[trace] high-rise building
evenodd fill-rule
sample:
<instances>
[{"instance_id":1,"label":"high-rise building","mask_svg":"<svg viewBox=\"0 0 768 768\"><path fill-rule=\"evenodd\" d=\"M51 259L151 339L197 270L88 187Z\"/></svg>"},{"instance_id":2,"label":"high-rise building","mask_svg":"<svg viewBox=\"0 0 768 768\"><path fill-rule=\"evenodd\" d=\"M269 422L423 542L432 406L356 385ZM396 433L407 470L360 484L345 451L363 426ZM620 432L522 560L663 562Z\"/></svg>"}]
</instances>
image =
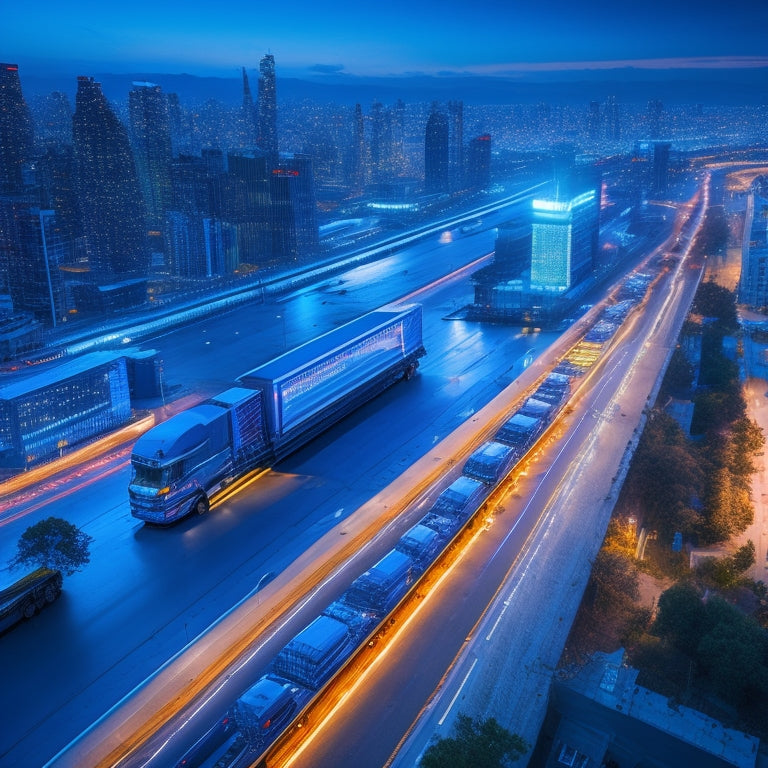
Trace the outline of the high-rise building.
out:
<instances>
[{"instance_id":1,"label":"high-rise building","mask_svg":"<svg viewBox=\"0 0 768 768\"><path fill-rule=\"evenodd\" d=\"M447 118L439 109L437 103L434 103L426 125L425 136L425 190L428 194L445 193L449 191L450 180L449 173L449 127Z\"/></svg>"},{"instance_id":2,"label":"high-rise building","mask_svg":"<svg viewBox=\"0 0 768 768\"><path fill-rule=\"evenodd\" d=\"M621 137L621 117L618 103L615 96L611 95L607 99L605 107L606 123L607 138L612 141L618 141Z\"/></svg>"},{"instance_id":3,"label":"high-rise building","mask_svg":"<svg viewBox=\"0 0 768 768\"><path fill-rule=\"evenodd\" d=\"M23 167L30 160L33 147L33 125L29 109L23 97L18 71L18 66L14 64L2 63L0 67L0 193L18 194L24 189Z\"/></svg>"},{"instance_id":4,"label":"high-rise building","mask_svg":"<svg viewBox=\"0 0 768 768\"><path fill-rule=\"evenodd\" d=\"M134 82L129 95L129 113L132 143L137 172L145 205L147 230L147 242L155 258L156 265L164 264L163 228L171 194L170 181L171 141L168 102L159 85L147 82Z\"/></svg>"},{"instance_id":5,"label":"high-rise building","mask_svg":"<svg viewBox=\"0 0 768 768\"><path fill-rule=\"evenodd\" d=\"M372 183L377 184L381 182L386 178L385 171L386 145L386 125L385 127L386 115L383 106L380 102L374 101L371 107L370 126L371 124L370 149L369 153L370 163L370 174Z\"/></svg>"},{"instance_id":6,"label":"high-rise building","mask_svg":"<svg viewBox=\"0 0 768 768\"><path fill-rule=\"evenodd\" d=\"M741 275L738 291L739 301L751 308L760 312L768 311L768 177L759 176L752 183L748 197L742 242L742 252Z\"/></svg>"},{"instance_id":7,"label":"high-rise building","mask_svg":"<svg viewBox=\"0 0 768 768\"><path fill-rule=\"evenodd\" d=\"M282 263L300 258L306 258L315 253L318 247L318 229L312 158L306 155L285 153L280 153L278 167L272 169L269 180L270 186L272 229L272 255Z\"/></svg>"},{"instance_id":8,"label":"high-rise building","mask_svg":"<svg viewBox=\"0 0 768 768\"><path fill-rule=\"evenodd\" d=\"M80 76L78 80L75 113L73 119L73 137L77 167L78 187L92 283L103 286L134 278L147 278L150 263L147 245L144 208L135 166L126 130L104 97L100 85L91 77Z\"/></svg>"},{"instance_id":9,"label":"high-rise building","mask_svg":"<svg viewBox=\"0 0 768 768\"><path fill-rule=\"evenodd\" d=\"M448 101L449 129L449 156L448 160L449 170L449 184L451 192L464 188L464 138L463 115L463 101Z\"/></svg>"},{"instance_id":10,"label":"high-rise building","mask_svg":"<svg viewBox=\"0 0 768 768\"><path fill-rule=\"evenodd\" d=\"M556 199L533 199L532 204L532 233L530 286L532 292L553 293L563 293L584 280L590 274L596 250L599 227L599 198L595 188L589 188L577 195Z\"/></svg>"},{"instance_id":11,"label":"high-rise building","mask_svg":"<svg viewBox=\"0 0 768 768\"><path fill-rule=\"evenodd\" d=\"M267 53L260 61L260 74L258 86L258 116L259 124L258 147L272 157L276 157L278 152L277 113L275 66L274 56Z\"/></svg>"},{"instance_id":12,"label":"high-rise building","mask_svg":"<svg viewBox=\"0 0 768 768\"><path fill-rule=\"evenodd\" d=\"M13 202L5 198L0 201L0 222L4 231L4 238L10 235L13 243L12 257L8 265L8 287L15 312L29 311L42 323L50 327L56 327L66 314L64 289L60 267L64 262L67 251L57 224L54 210L42 210L20 201Z\"/></svg>"},{"instance_id":13,"label":"high-rise building","mask_svg":"<svg viewBox=\"0 0 768 768\"><path fill-rule=\"evenodd\" d=\"M365 186L366 178L366 161L364 121L361 105L359 103L355 105L353 121L351 150L350 155L350 180L351 192L355 194L361 194Z\"/></svg>"},{"instance_id":14,"label":"high-rise building","mask_svg":"<svg viewBox=\"0 0 768 768\"><path fill-rule=\"evenodd\" d=\"M240 146L243 148L253 148L257 145L258 124L256 108L254 104L251 91L248 76L245 67L242 68L243 90L243 96L239 119L239 130Z\"/></svg>"},{"instance_id":15,"label":"high-rise building","mask_svg":"<svg viewBox=\"0 0 768 768\"><path fill-rule=\"evenodd\" d=\"M486 133L472 139L468 146L466 168L466 186L471 189L478 190L486 188L490 185L491 145L491 136Z\"/></svg>"}]
</instances>

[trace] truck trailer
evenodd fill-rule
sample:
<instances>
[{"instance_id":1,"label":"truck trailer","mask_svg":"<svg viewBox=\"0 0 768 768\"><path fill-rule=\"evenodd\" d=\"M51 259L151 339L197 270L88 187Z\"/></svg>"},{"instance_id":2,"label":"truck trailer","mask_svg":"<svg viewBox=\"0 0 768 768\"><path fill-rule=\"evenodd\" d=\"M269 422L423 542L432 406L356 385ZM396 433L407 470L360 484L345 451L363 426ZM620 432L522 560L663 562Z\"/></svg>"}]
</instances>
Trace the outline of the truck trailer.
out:
<instances>
[{"instance_id":1,"label":"truck trailer","mask_svg":"<svg viewBox=\"0 0 768 768\"><path fill-rule=\"evenodd\" d=\"M206 513L213 495L249 471L268 468L401 378L411 379L423 354L421 305L385 306L304 344L238 377L238 385L153 427L136 442L131 456L132 474L129 489L131 513L136 518L156 524L169 524L193 512Z\"/></svg>"},{"instance_id":2,"label":"truck trailer","mask_svg":"<svg viewBox=\"0 0 768 768\"><path fill-rule=\"evenodd\" d=\"M60 596L62 585L62 574L57 569L39 568L0 590L0 633L22 620L31 618L46 605L55 601Z\"/></svg>"}]
</instances>

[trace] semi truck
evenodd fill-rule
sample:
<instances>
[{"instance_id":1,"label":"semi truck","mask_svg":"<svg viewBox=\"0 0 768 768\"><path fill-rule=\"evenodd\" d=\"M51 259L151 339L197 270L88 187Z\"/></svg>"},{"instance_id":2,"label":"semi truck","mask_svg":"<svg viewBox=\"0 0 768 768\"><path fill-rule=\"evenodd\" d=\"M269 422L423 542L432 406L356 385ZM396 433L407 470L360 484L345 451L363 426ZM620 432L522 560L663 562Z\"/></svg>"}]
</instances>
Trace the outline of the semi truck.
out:
<instances>
[{"instance_id":1,"label":"semi truck","mask_svg":"<svg viewBox=\"0 0 768 768\"><path fill-rule=\"evenodd\" d=\"M55 601L60 596L62 585L62 574L57 569L39 568L0 590L0 633L22 620L31 618L40 610L47 605Z\"/></svg>"},{"instance_id":2,"label":"semi truck","mask_svg":"<svg viewBox=\"0 0 768 768\"><path fill-rule=\"evenodd\" d=\"M136 442L131 455L132 474L129 486L130 511L135 518L157 524L169 524L193 512L203 514L209 509L211 497L249 471L267 468L292 452L401 378L411 379L423 354L421 305L388 306L369 313L312 340L238 377L236 386L153 427Z\"/></svg>"}]
</instances>

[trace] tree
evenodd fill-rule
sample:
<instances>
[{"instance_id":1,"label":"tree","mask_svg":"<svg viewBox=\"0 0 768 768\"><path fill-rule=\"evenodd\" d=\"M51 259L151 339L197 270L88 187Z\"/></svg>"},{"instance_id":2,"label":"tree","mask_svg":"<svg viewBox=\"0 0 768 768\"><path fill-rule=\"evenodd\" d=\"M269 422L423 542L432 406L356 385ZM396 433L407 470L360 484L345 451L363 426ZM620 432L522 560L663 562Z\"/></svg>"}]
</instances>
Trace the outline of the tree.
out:
<instances>
[{"instance_id":1,"label":"tree","mask_svg":"<svg viewBox=\"0 0 768 768\"><path fill-rule=\"evenodd\" d=\"M601 548L595 560L590 577L595 588L595 601L604 605L619 604L633 601L639 599L639 574L632 560L622 553Z\"/></svg>"},{"instance_id":2,"label":"tree","mask_svg":"<svg viewBox=\"0 0 768 768\"><path fill-rule=\"evenodd\" d=\"M658 603L658 612L653 630L663 637L667 638L679 649L690 654L694 653L698 645L705 625L706 615L706 609L696 588L685 582L672 586L660 595Z\"/></svg>"},{"instance_id":3,"label":"tree","mask_svg":"<svg viewBox=\"0 0 768 768\"><path fill-rule=\"evenodd\" d=\"M11 568L35 566L57 569L68 576L79 570L90 561L89 548L93 538L66 520L55 517L48 517L26 529L19 539L17 553L11 561Z\"/></svg>"},{"instance_id":4,"label":"tree","mask_svg":"<svg viewBox=\"0 0 768 768\"><path fill-rule=\"evenodd\" d=\"M517 759L527 751L528 745L519 735L511 733L500 725L494 718L483 720L476 720L464 714L459 714L454 728L455 737L440 738L429 747L422 757L420 763L421 768L503 768Z\"/></svg>"}]
</instances>

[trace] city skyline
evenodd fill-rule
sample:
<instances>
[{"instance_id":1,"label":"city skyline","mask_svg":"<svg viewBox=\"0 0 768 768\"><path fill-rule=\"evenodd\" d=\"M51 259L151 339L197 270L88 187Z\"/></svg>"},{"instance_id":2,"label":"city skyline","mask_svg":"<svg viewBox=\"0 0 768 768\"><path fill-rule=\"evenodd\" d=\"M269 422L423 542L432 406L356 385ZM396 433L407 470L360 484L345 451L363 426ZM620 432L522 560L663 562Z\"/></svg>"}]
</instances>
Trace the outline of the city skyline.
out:
<instances>
[{"instance_id":1,"label":"city skyline","mask_svg":"<svg viewBox=\"0 0 768 768\"><path fill-rule=\"evenodd\" d=\"M724 6L699 7L693 15L687 2L652 0L637 14L617 4L591 0L588 6L562 2L520 8L497 2L453 5L448 11L432 2L420 4L418 9L397 2L384 8L335 3L332 9L294 2L289 15L281 8L232 3L212 14L207 6L164 4L162 8L142 2L109 8L82 1L75 9L46 1L33 10L18 3L5 9L5 60L18 62L24 71L35 75L54 68L63 73L84 74L102 71L181 71L202 75L235 75L243 64L253 66L265 50L280 60L282 75L296 77L448 75L466 74L511 77L571 70L750 69L768 66L768 44L763 31L768 21L768 5L751 0L736 14Z\"/></svg>"}]
</instances>

